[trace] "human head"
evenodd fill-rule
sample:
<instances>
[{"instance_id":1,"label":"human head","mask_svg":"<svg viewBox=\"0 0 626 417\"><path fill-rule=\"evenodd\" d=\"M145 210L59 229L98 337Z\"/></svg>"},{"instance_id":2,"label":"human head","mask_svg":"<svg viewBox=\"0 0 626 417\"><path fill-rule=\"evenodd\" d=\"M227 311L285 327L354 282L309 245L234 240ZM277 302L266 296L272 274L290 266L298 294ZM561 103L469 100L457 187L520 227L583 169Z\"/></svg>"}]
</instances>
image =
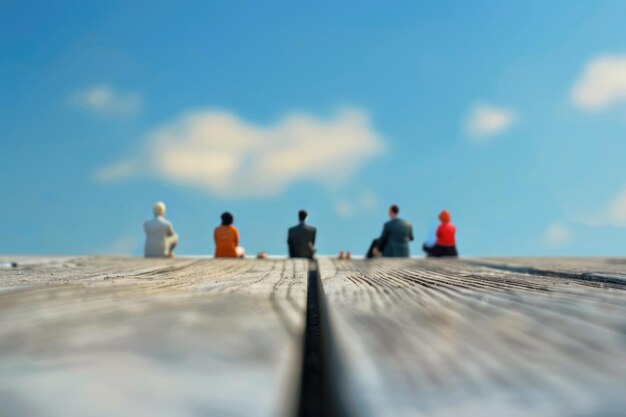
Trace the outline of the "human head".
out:
<instances>
[{"instance_id":1,"label":"human head","mask_svg":"<svg viewBox=\"0 0 626 417\"><path fill-rule=\"evenodd\" d=\"M440 212L439 216L439 220L443 223L449 223L451 220L451 216L449 211L448 210L444 210Z\"/></svg>"},{"instance_id":2,"label":"human head","mask_svg":"<svg viewBox=\"0 0 626 417\"><path fill-rule=\"evenodd\" d=\"M399 213L400 210L398 205L394 204L389 207L389 215L392 219L397 217Z\"/></svg>"},{"instance_id":3,"label":"human head","mask_svg":"<svg viewBox=\"0 0 626 417\"><path fill-rule=\"evenodd\" d=\"M223 212L221 216L222 225L226 225L227 226L232 224L234 220L234 219L233 215L229 212Z\"/></svg>"},{"instance_id":4,"label":"human head","mask_svg":"<svg viewBox=\"0 0 626 417\"><path fill-rule=\"evenodd\" d=\"M300 210L298 213L298 217L300 222L304 222L307 218L308 217L308 213L304 210Z\"/></svg>"},{"instance_id":5,"label":"human head","mask_svg":"<svg viewBox=\"0 0 626 417\"><path fill-rule=\"evenodd\" d=\"M164 203L160 201L157 202L153 204L153 212L155 216L164 216L166 211L166 208Z\"/></svg>"}]
</instances>

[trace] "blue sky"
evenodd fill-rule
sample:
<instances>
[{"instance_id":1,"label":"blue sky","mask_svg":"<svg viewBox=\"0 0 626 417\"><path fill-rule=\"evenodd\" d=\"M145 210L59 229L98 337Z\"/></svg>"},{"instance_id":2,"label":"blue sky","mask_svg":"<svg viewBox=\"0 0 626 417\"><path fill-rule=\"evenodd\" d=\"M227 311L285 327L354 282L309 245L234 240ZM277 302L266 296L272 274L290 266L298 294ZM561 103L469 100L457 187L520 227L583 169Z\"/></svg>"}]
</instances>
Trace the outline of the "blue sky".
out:
<instances>
[{"instance_id":1,"label":"blue sky","mask_svg":"<svg viewBox=\"0 0 626 417\"><path fill-rule=\"evenodd\" d=\"M318 252L332 255L342 249L361 254L381 229L389 203L399 203L402 216L414 223L417 240L411 249L415 255L441 209L448 208L458 229L459 250L465 255L620 255L626 253L626 7L623 1L560 1L510 2L278 2L56 2L0 1L0 181L3 197L0 206L0 254L142 254L142 222L150 217L151 203L162 199L181 239L178 254L209 254L213 252L212 231L224 209L233 212L247 252L286 253L286 229L295 223L298 208L309 209L311 223L318 227Z\"/></svg>"}]
</instances>

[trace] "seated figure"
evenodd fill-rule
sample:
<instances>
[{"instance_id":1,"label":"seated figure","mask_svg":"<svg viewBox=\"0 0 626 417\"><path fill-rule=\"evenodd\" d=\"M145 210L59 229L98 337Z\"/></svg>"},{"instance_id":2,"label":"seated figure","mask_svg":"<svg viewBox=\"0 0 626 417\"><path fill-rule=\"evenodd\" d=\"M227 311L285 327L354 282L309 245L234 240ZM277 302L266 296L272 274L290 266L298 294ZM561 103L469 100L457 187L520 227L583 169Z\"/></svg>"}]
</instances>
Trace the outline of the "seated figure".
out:
<instances>
[{"instance_id":1,"label":"seated figure","mask_svg":"<svg viewBox=\"0 0 626 417\"><path fill-rule=\"evenodd\" d=\"M145 257L172 257L174 249L178 241L178 237L171 223L165 217L166 208L164 202L158 202L153 205L153 210L154 218L144 223L144 230L146 235L145 250Z\"/></svg>"},{"instance_id":2,"label":"seated figure","mask_svg":"<svg viewBox=\"0 0 626 417\"><path fill-rule=\"evenodd\" d=\"M451 215L447 210L443 210L439 215L439 219L441 223L436 232L436 240L435 245L429 245L425 243L423 246L423 250L427 255L427 257L457 257L458 255L455 238L456 227L451 222Z\"/></svg>"},{"instance_id":3,"label":"seated figure","mask_svg":"<svg viewBox=\"0 0 626 417\"><path fill-rule=\"evenodd\" d=\"M313 259L315 252L316 228L306 224L306 220L309 214L304 210L300 210L298 214L299 224L293 227L288 230L288 239L287 239L289 254L289 258L304 258Z\"/></svg>"},{"instance_id":4,"label":"seated figure","mask_svg":"<svg viewBox=\"0 0 626 417\"><path fill-rule=\"evenodd\" d=\"M370 259L370 254L374 255L377 251L381 253L383 257L410 257L409 244L413 239L413 231L411 223L398 217L400 208L395 204L390 207L388 212L390 220L384 224L383 230L381 235L371 246L366 257Z\"/></svg>"},{"instance_id":5,"label":"seated figure","mask_svg":"<svg viewBox=\"0 0 626 417\"><path fill-rule=\"evenodd\" d=\"M234 218L232 214L228 212L224 212L221 216L221 225L215 228L214 232L215 248L215 257L218 258L222 257L239 258L243 258L245 255L245 251L239 245L239 233L236 227L233 226Z\"/></svg>"}]
</instances>

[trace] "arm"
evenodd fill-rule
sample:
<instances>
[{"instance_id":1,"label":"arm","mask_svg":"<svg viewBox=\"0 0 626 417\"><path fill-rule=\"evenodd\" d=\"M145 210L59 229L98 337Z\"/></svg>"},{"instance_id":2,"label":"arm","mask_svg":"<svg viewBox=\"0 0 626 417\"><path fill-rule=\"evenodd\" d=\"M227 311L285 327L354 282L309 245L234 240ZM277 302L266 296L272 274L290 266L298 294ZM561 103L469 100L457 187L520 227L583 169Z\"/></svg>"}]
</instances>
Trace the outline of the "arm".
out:
<instances>
[{"instance_id":1,"label":"arm","mask_svg":"<svg viewBox=\"0 0 626 417\"><path fill-rule=\"evenodd\" d=\"M169 237L175 234L173 228L172 224L171 223L167 223L166 230L166 236Z\"/></svg>"},{"instance_id":2,"label":"arm","mask_svg":"<svg viewBox=\"0 0 626 417\"><path fill-rule=\"evenodd\" d=\"M387 226L385 225L381 234L381 236L378 240L377 245L378 251L383 252L388 242L389 236L389 231Z\"/></svg>"},{"instance_id":3,"label":"arm","mask_svg":"<svg viewBox=\"0 0 626 417\"><path fill-rule=\"evenodd\" d=\"M287 240L289 257L292 258L294 257L292 246L293 242L292 237L292 229L289 229L288 232L288 238Z\"/></svg>"},{"instance_id":4,"label":"arm","mask_svg":"<svg viewBox=\"0 0 626 417\"><path fill-rule=\"evenodd\" d=\"M412 241L414 240L413 230L412 225L410 225L409 240Z\"/></svg>"},{"instance_id":5,"label":"arm","mask_svg":"<svg viewBox=\"0 0 626 417\"><path fill-rule=\"evenodd\" d=\"M178 240L178 237L171 223L169 223L166 230L166 236L171 238L171 240L175 242L176 241Z\"/></svg>"},{"instance_id":6,"label":"arm","mask_svg":"<svg viewBox=\"0 0 626 417\"><path fill-rule=\"evenodd\" d=\"M311 254L313 257L316 252L315 246L316 234L316 229L314 228L312 232L311 242L310 240L309 245L311 252Z\"/></svg>"},{"instance_id":7,"label":"arm","mask_svg":"<svg viewBox=\"0 0 626 417\"><path fill-rule=\"evenodd\" d=\"M236 247L239 246L239 233L237 228L233 227L234 231L235 245Z\"/></svg>"}]
</instances>

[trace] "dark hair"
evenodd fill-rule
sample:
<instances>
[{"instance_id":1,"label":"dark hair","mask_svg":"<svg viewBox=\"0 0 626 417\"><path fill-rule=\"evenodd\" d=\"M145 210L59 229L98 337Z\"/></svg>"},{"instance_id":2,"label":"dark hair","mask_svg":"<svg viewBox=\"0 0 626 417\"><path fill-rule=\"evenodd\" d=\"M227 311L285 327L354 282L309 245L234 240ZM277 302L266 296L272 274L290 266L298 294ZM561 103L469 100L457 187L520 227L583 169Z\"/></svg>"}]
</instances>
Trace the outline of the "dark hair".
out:
<instances>
[{"instance_id":1,"label":"dark hair","mask_svg":"<svg viewBox=\"0 0 626 417\"><path fill-rule=\"evenodd\" d=\"M304 210L300 210L298 213L298 217L301 222L306 221L304 220L308 217L308 213Z\"/></svg>"},{"instance_id":2,"label":"dark hair","mask_svg":"<svg viewBox=\"0 0 626 417\"><path fill-rule=\"evenodd\" d=\"M390 206L390 211L395 214L397 215L398 214L400 210L398 205L394 204Z\"/></svg>"},{"instance_id":3,"label":"dark hair","mask_svg":"<svg viewBox=\"0 0 626 417\"><path fill-rule=\"evenodd\" d=\"M222 224L227 226L232 224L234 220L234 219L233 215L229 212L224 212L221 216Z\"/></svg>"}]
</instances>

